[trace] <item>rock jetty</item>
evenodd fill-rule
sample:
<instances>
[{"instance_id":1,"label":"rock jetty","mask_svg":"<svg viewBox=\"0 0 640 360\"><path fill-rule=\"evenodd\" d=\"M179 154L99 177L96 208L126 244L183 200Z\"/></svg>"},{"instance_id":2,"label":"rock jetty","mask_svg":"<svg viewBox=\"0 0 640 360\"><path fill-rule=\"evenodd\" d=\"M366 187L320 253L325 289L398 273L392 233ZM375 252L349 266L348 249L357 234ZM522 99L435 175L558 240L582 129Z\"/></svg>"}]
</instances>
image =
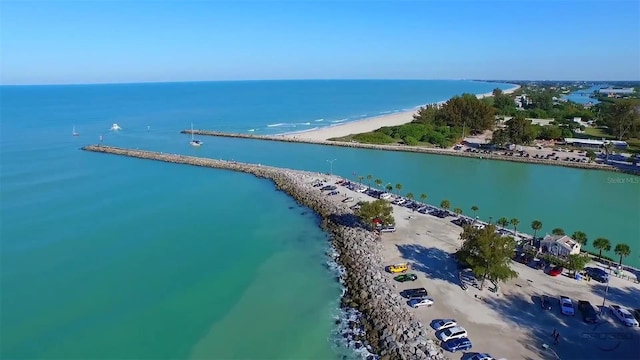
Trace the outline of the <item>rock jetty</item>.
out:
<instances>
[{"instance_id":1,"label":"rock jetty","mask_svg":"<svg viewBox=\"0 0 640 360\"><path fill-rule=\"evenodd\" d=\"M338 254L336 260L346 271L344 279L346 290L342 300L343 306L357 309L363 315L358 323L350 321L343 336L348 337L359 346L366 346L385 360L416 359L446 359L441 350L429 337L431 332L415 319L387 276L383 275L384 269L381 254L381 237L363 227L346 204L335 202L311 186L311 180L319 176L315 173L229 161L179 155L98 145L89 145L81 150L160 161L244 172L258 177L272 180L278 189L290 195L300 203L312 209L322 218L323 227L330 233L333 245Z\"/></svg>"},{"instance_id":2,"label":"rock jetty","mask_svg":"<svg viewBox=\"0 0 640 360\"><path fill-rule=\"evenodd\" d=\"M293 136L275 135L258 135L201 130L193 130L193 135L197 135L247 139L313 144L329 146L336 146L352 148L360 148L376 150L407 152L452 156L505 161L537 164L606 171L630 173L640 175L640 171L635 171L622 169L605 164L595 163L582 163L563 161L559 161L548 159L540 159L510 156L492 153L476 153L456 151L444 149L404 146L405 145L385 145L350 142L321 140L317 140ZM186 134L191 134L192 130L183 130L180 132Z\"/></svg>"}]
</instances>

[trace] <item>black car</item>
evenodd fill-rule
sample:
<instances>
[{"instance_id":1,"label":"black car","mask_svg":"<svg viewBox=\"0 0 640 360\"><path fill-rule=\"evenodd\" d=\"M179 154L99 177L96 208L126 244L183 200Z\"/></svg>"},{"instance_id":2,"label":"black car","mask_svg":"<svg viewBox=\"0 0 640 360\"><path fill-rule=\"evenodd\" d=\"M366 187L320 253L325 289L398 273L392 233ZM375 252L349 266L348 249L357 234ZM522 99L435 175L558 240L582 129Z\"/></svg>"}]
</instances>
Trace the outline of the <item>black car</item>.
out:
<instances>
[{"instance_id":1,"label":"black car","mask_svg":"<svg viewBox=\"0 0 640 360\"><path fill-rule=\"evenodd\" d=\"M595 307L587 301L581 300L579 301L578 302L578 308L581 313L582 313L583 321L587 323L597 323L599 320L598 313Z\"/></svg>"},{"instance_id":2,"label":"black car","mask_svg":"<svg viewBox=\"0 0 640 360\"><path fill-rule=\"evenodd\" d=\"M402 292L402 295L407 298L411 299L415 298L419 298L427 296L427 290L424 288L415 288L413 289L408 289Z\"/></svg>"},{"instance_id":3,"label":"black car","mask_svg":"<svg viewBox=\"0 0 640 360\"><path fill-rule=\"evenodd\" d=\"M545 310L552 310L552 304L550 298L546 295L542 295L540 299L541 301L541 307Z\"/></svg>"}]
</instances>

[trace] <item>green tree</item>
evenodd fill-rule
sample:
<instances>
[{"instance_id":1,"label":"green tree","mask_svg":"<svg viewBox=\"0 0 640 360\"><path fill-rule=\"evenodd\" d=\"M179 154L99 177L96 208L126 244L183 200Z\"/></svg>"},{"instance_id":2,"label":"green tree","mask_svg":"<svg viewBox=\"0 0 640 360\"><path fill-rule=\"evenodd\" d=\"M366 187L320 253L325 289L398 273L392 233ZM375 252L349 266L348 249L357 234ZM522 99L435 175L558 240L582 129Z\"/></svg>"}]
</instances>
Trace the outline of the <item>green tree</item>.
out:
<instances>
[{"instance_id":1,"label":"green tree","mask_svg":"<svg viewBox=\"0 0 640 360\"><path fill-rule=\"evenodd\" d=\"M510 143L510 139L509 134L506 129L498 129L493 132L491 140L491 143L495 145L501 146Z\"/></svg>"},{"instance_id":2,"label":"green tree","mask_svg":"<svg viewBox=\"0 0 640 360\"><path fill-rule=\"evenodd\" d=\"M566 264L567 269L570 271L574 274L577 272L582 270L590 261L590 259L588 255L576 254L570 254L568 257Z\"/></svg>"},{"instance_id":3,"label":"green tree","mask_svg":"<svg viewBox=\"0 0 640 360\"><path fill-rule=\"evenodd\" d=\"M397 183L395 186L396 191L397 189L397 194L400 195L400 192L403 187L401 183Z\"/></svg>"},{"instance_id":4,"label":"green tree","mask_svg":"<svg viewBox=\"0 0 640 360\"><path fill-rule=\"evenodd\" d=\"M492 95L493 93L493 106L499 113L504 114L509 114L513 112L512 110L515 110L515 103L513 99L508 95L504 94L501 89L494 89Z\"/></svg>"},{"instance_id":5,"label":"green tree","mask_svg":"<svg viewBox=\"0 0 640 360\"><path fill-rule=\"evenodd\" d=\"M496 233L496 228L492 225L488 225L481 229L477 229L471 226L466 226L460 237L463 242L462 246L458 254L458 259L470 266L475 276L481 280L480 290L482 290L485 280L504 281L516 277L517 273L510 268L511 258L516 246L515 240L509 236L504 237Z\"/></svg>"},{"instance_id":6,"label":"green tree","mask_svg":"<svg viewBox=\"0 0 640 360\"><path fill-rule=\"evenodd\" d=\"M587 234L581 231L575 231L571 236L572 239L579 243L583 246L586 246L588 242Z\"/></svg>"},{"instance_id":7,"label":"green tree","mask_svg":"<svg viewBox=\"0 0 640 360\"><path fill-rule=\"evenodd\" d=\"M496 224L500 225L503 228L505 228L507 225L509 221L508 220L506 217L500 217L496 222Z\"/></svg>"},{"instance_id":8,"label":"green tree","mask_svg":"<svg viewBox=\"0 0 640 360\"><path fill-rule=\"evenodd\" d=\"M420 200L423 204L426 201L427 197L428 196L424 193L423 192L420 196Z\"/></svg>"},{"instance_id":9,"label":"green tree","mask_svg":"<svg viewBox=\"0 0 640 360\"><path fill-rule=\"evenodd\" d=\"M388 191L386 192L391 192L393 190L393 186L391 184L387 184L385 187L385 189Z\"/></svg>"},{"instance_id":10,"label":"green tree","mask_svg":"<svg viewBox=\"0 0 640 360\"><path fill-rule=\"evenodd\" d=\"M443 200L440 205L441 208L445 210L448 210L450 208L450 204L449 200Z\"/></svg>"},{"instance_id":11,"label":"green tree","mask_svg":"<svg viewBox=\"0 0 640 360\"><path fill-rule=\"evenodd\" d=\"M552 230L552 234L558 236L563 236L565 235L565 231L561 228L555 228Z\"/></svg>"},{"instance_id":12,"label":"green tree","mask_svg":"<svg viewBox=\"0 0 640 360\"><path fill-rule=\"evenodd\" d=\"M460 96L456 96L448 100L440 109L440 113L438 118L442 119L442 124L454 127L465 127L473 131L478 132L492 128L494 123L495 110L489 105L481 101L474 94L463 94Z\"/></svg>"},{"instance_id":13,"label":"green tree","mask_svg":"<svg viewBox=\"0 0 640 360\"><path fill-rule=\"evenodd\" d=\"M606 142L602 147L605 153L605 162L608 163L609 163L609 157L613 152L613 148L614 150L613 144L609 142Z\"/></svg>"},{"instance_id":14,"label":"green tree","mask_svg":"<svg viewBox=\"0 0 640 360\"><path fill-rule=\"evenodd\" d=\"M506 130L509 139L511 143L518 144L529 144L538 136L536 127L532 125L531 120L526 120L520 113L518 115L509 120L505 123L507 127Z\"/></svg>"},{"instance_id":15,"label":"green tree","mask_svg":"<svg viewBox=\"0 0 640 360\"><path fill-rule=\"evenodd\" d=\"M520 221L516 218L512 218L509 222L514 228L514 235L517 234L517 226L519 225Z\"/></svg>"},{"instance_id":16,"label":"green tree","mask_svg":"<svg viewBox=\"0 0 640 360\"><path fill-rule=\"evenodd\" d=\"M475 219L476 216L476 212L479 210L478 206L474 205L471 208L472 211Z\"/></svg>"},{"instance_id":17,"label":"green tree","mask_svg":"<svg viewBox=\"0 0 640 360\"><path fill-rule=\"evenodd\" d=\"M424 124L435 124L438 120L439 110L436 106L432 105L428 105L419 108L417 112L413 116L413 122Z\"/></svg>"},{"instance_id":18,"label":"green tree","mask_svg":"<svg viewBox=\"0 0 640 360\"><path fill-rule=\"evenodd\" d=\"M454 208L454 210L453 210L455 214L459 216L460 215L462 214L463 210L460 208Z\"/></svg>"},{"instance_id":19,"label":"green tree","mask_svg":"<svg viewBox=\"0 0 640 360\"><path fill-rule=\"evenodd\" d=\"M629 245L623 243L615 245L614 253L620 257L619 264L619 266L621 266L623 258L629 256L631 251Z\"/></svg>"},{"instance_id":20,"label":"green tree","mask_svg":"<svg viewBox=\"0 0 640 360\"><path fill-rule=\"evenodd\" d=\"M371 181L373 178L374 177L370 174L369 173L366 177L368 181L368 186L370 190L371 187Z\"/></svg>"},{"instance_id":21,"label":"green tree","mask_svg":"<svg viewBox=\"0 0 640 360\"><path fill-rule=\"evenodd\" d=\"M358 176L358 182L361 183L363 182L364 176Z\"/></svg>"},{"instance_id":22,"label":"green tree","mask_svg":"<svg viewBox=\"0 0 640 360\"><path fill-rule=\"evenodd\" d=\"M411 200L414 198L414 194L410 192L406 194L406 197Z\"/></svg>"},{"instance_id":23,"label":"green tree","mask_svg":"<svg viewBox=\"0 0 640 360\"><path fill-rule=\"evenodd\" d=\"M376 178L374 182L378 188L381 186L382 182L382 180L378 178L377 180Z\"/></svg>"},{"instance_id":24,"label":"green tree","mask_svg":"<svg viewBox=\"0 0 640 360\"><path fill-rule=\"evenodd\" d=\"M640 112L638 112L635 105L629 101L618 101L611 105L608 105L603 108L603 119L609 130L618 140L622 140L628 137L632 134L635 135L640 129Z\"/></svg>"},{"instance_id":25,"label":"green tree","mask_svg":"<svg viewBox=\"0 0 640 360\"><path fill-rule=\"evenodd\" d=\"M611 250L611 245L609 240L605 238L596 238L593 243L593 247L599 250L598 260L599 258L600 260L602 256L602 252L605 251L607 252Z\"/></svg>"},{"instance_id":26,"label":"green tree","mask_svg":"<svg viewBox=\"0 0 640 360\"><path fill-rule=\"evenodd\" d=\"M532 230L534 230L533 238L535 239L538 231L541 229L542 229L542 222L538 220L534 220L533 222L532 220L531 226Z\"/></svg>"},{"instance_id":27,"label":"green tree","mask_svg":"<svg viewBox=\"0 0 640 360\"><path fill-rule=\"evenodd\" d=\"M385 224L396 224L393 215L393 210L391 204L384 200L379 199L371 202L364 202L360 204L361 206L357 211L356 209L356 214L360 219L364 223L373 227L373 223L376 219Z\"/></svg>"},{"instance_id":28,"label":"green tree","mask_svg":"<svg viewBox=\"0 0 640 360\"><path fill-rule=\"evenodd\" d=\"M590 161L594 161L596 158L597 157L595 152L591 149L588 149L586 152L586 156L588 157Z\"/></svg>"}]
</instances>

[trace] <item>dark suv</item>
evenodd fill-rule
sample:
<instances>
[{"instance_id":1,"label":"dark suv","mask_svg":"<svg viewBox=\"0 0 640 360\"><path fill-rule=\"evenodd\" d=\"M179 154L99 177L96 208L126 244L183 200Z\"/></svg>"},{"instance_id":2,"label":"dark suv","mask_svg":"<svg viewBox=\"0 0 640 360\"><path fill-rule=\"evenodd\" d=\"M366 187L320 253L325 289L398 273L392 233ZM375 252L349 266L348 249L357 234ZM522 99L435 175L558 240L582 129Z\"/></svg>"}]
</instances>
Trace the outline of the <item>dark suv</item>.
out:
<instances>
[{"instance_id":1,"label":"dark suv","mask_svg":"<svg viewBox=\"0 0 640 360\"><path fill-rule=\"evenodd\" d=\"M587 301L580 300L579 302L578 300L578 308L582 315L584 322L589 323L596 323L599 321L598 312L594 306Z\"/></svg>"},{"instance_id":2,"label":"dark suv","mask_svg":"<svg viewBox=\"0 0 640 360\"><path fill-rule=\"evenodd\" d=\"M417 288L413 289L408 289L404 291L403 292L404 297L411 299L426 297L427 295L427 290L424 288Z\"/></svg>"}]
</instances>

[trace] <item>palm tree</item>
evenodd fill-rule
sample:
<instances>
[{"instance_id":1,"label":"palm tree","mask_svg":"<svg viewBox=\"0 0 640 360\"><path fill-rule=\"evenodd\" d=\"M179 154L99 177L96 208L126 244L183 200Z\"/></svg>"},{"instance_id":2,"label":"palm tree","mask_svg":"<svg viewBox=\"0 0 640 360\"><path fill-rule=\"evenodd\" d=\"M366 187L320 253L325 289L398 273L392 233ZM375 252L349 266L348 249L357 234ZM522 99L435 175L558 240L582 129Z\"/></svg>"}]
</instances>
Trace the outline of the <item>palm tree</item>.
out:
<instances>
[{"instance_id":1,"label":"palm tree","mask_svg":"<svg viewBox=\"0 0 640 360\"><path fill-rule=\"evenodd\" d=\"M538 220L535 220L531 222L531 227L534 231L533 238L531 242L532 247L536 238L537 232L537 231L541 229L542 227L542 222Z\"/></svg>"},{"instance_id":2,"label":"palm tree","mask_svg":"<svg viewBox=\"0 0 640 360\"><path fill-rule=\"evenodd\" d=\"M629 256L631 251L629 245L622 243L621 244L617 244L614 250L614 253L619 256L620 256L619 265L620 266L621 266L623 258Z\"/></svg>"},{"instance_id":3,"label":"palm tree","mask_svg":"<svg viewBox=\"0 0 640 360\"><path fill-rule=\"evenodd\" d=\"M375 179L374 183L375 183L377 187L380 187L381 183L382 185L382 180L380 179Z\"/></svg>"},{"instance_id":4,"label":"palm tree","mask_svg":"<svg viewBox=\"0 0 640 360\"><path fill-rule=\"evenodd\" d=\"M508 219L505 217L501 217L495 222L499 225L504 228L505 227L506 227L508 223Z\"/></svg>"},{"instance_id":5,"label":"palm tree","mask_svg":"<svg viewBox=\"0 0 640 360\"><path fill-rule=\"evenodd\" d=\"M414 194L410 192L406 194L406 197L411 200L414 198Z\"/></svg>"},{"instance_id":6,"label":"palm tree","mask_svg":"<svg viewBox=\"0 0 640 360\"><path fill-rule=\"evenodd\" d=\"M599 254L598 259L601 259L602 252L603 250L607 252L611 250L611 245L609 240L605 238L598 238L594 240L593 245L594 248L599 249Z\"/></svg>"},{"instance_id":7,"label":"palm tree","mask_svg":"<svg viewBox=\"0 0 640 360\"><path fill-rule=\"evenodd\" d=\"M420 199L423 204L426 201L427 197L428 196L424 193L423 192L420 196Z\"/></svg>"},{"instance_id":8,"label":"palm tree","mask_svg":"<svg viewBox=\"0 0 640 360\"><path fill-rule=\"evenodd\" d=\"M555 235L559 236L563 236L565 235L565 231L561 228L555 228L552 230L552 234Z\"/></svg>"},{"instance_id":9,"label":"palm tree","mask_svg":"<svg viewBox=\"0 0 640 360\"><path fill-rule=\"evenodd\" d=\"M364 178L364 176L358 176L358 180L361 185Z\"/></svg>"},{"instance_id":10,"label":"palm tree","mask_svg":"<svg viewBox=\"0 0 640 360\"><path fill-rule=\"evenodd\" d=\"M403 187L402 184L398 183L395 186L396 191L397 189L397 194L400 195L400 191L402 188Z\"/></svg>"},{"instance_id":11,"label":"palm tree","mask_svg":"<svg viewBox=\"0 0 640 360\"><path fill-rule=\"evenodd\" d=\"M459 216L461 213L462 215L463 210L460 208L456 208L453 210L455 214Z\"/></svg>"},{"instance_id":12,"label":"palm tree","mask_svg":"<svg viewBox=\"0 0 640 360\"><path fill-rule=\"evenodd\" d=\"M391 184L387 184L385 188L388 191L386 192L391 192L393 190L393 186Z\"/></svg>"},{"instance_id":13,"label":"palm tree","mask_svg":"<svg viewBox=\"0 0 640 360\"><path fill-rule=\"evenodd\" d=\"M519 224L519 220L516 218L512 218L509 222L510 224L514 226L514 236L517 236L517 227Z\"/></svg>"},{"instance_id":14,"label":"palm tree","mask_svg":"<svg viewBox=\"0 0 640 360\"><path fill-rule=\"evenodd\" d=\"M473 212L474 219L476 217L476 213L479 209L478 206L474 205L471 208L471 209Z\"/></svg>"},{"instance_id":15,"label":"palm tree","mask_svg":"<svg viewBox=\"0 0 640 360\"><path fill-rule=\"evenodd\" d=\"M608 142L603 145L603 148L605 152L605 161L608 165L609 161L609 157L612 152L613 148L613 144L610 142Z\"/></svg>"},{"instance_id":16,"label":"palm tree","mask_svg":"<svg viewBox=\"0 0 640 360\"><path fill-rule=\"evenodd\" d=\"M366 177L368 181L368 186L370 191L371 185L371 181L373 177L371 174L368 174Z\"/></svg>"},{"instance_id":17,"label":"palm tree","mask_svg":"<svg viewBox=\"0 0 640 360\"><path fill-rule=\"evenodd\" d=\"M448 210L450 207L450 202L447 200L443 200L440 205L441 208L445 210Z\"/></svg>"},{"instance_id":18,"label":"palm tree","mask_svg":"<svg viewBox=\"0 0 640 360\"><path fill-rule=\"evenodd\" d=\"M587 236L584 232L580 231L575 231L570 237L579 243L583 246L586 246L588 242Z\"/></svg>"}]
</instances>

